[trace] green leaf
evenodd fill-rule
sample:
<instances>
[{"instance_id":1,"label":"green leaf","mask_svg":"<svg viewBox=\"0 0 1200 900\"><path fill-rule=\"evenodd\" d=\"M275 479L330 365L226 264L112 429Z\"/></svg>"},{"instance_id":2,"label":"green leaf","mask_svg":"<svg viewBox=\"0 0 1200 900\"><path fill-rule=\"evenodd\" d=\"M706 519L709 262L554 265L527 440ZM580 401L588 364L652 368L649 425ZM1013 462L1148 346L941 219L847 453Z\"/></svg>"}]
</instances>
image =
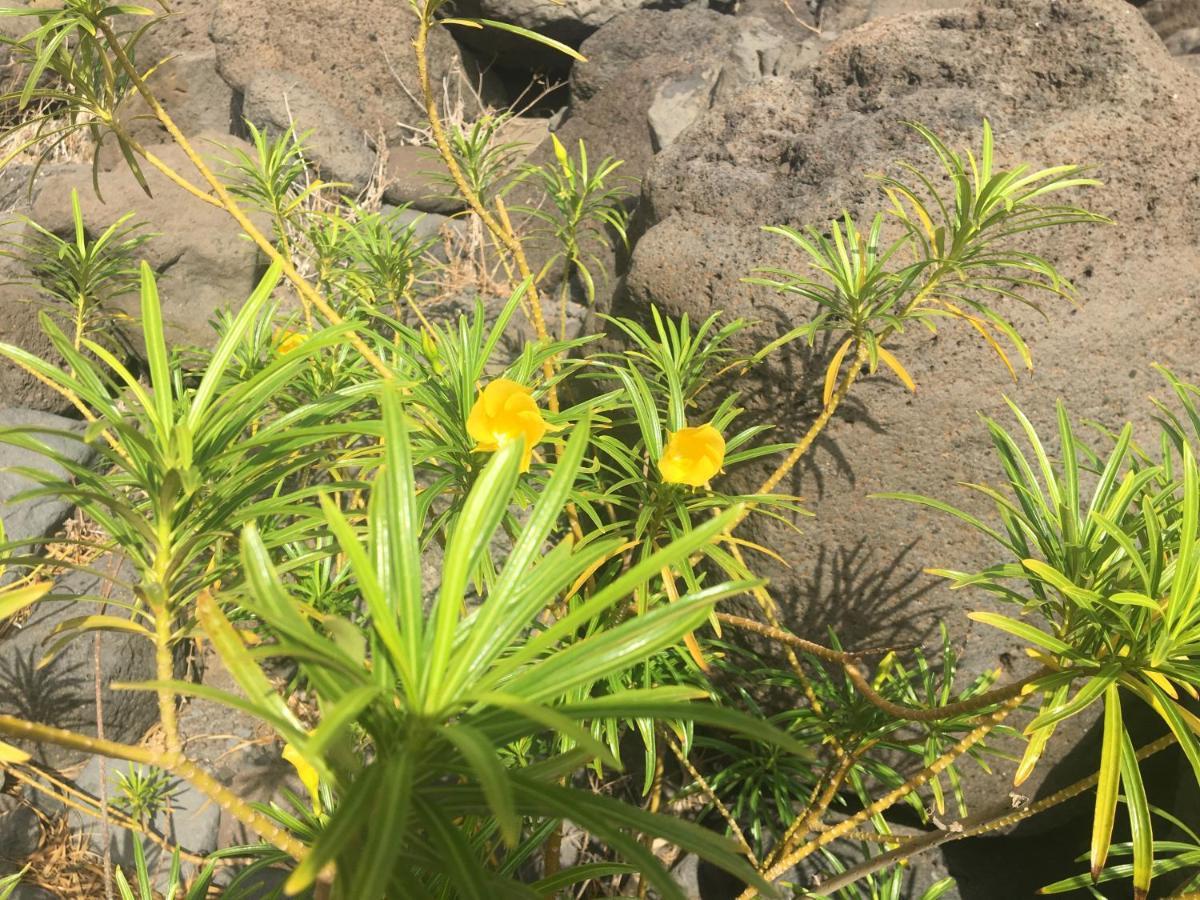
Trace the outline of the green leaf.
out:
<instances>
[{"instance_id":1,"label":"green leaf","mask_svg":"<svg viewBox=\"0 0 1200 900\"><path fill-rule=\"evenodd\" d=\"M484 18L445 18L440 20L440 24L447 25L455 25L478 28L484 26L518 35L553 49L577 61L586 62L586 58L577 51L567 45L539 33L512 24Z\"/></svg>"},{"instance_id":2,"label":"green leaf","mask_svg":"<svg viewBox=\"0 0 1200 900\"><path fill-rule=\"evenodd\" d=\"M1029 624L998 613L975 611L967 614L969 619L1001 629L1034 645L1057 654L1069 654L1071 650L1070 646L1061 640Z\"/></svg>"},{"instance_id":3,"label":"green leaf","mask_svg":"<svg viewBox=\"0 0 1200 900\"><path fill-rule=\"evenodd\" d=\"M627 863L603 862L574 866L560 871L554 875L539 880L531 886L539 894L546 896L557 896L562 889L588 881L604 879L620 875L637 873L637 869Z\"/></svg>"},{"instance_id":4,"label":"green leaf","mask_svg":"<svg viewBox=\"0 0 1200 900\"><path fill-rule=\"evenodd\" d=\"M278 263L273 263L238 313L213 352L200 383L196 390L186 422L188 428L194 433L198 431L204 417L208 415L211 403L237 350L256 321L260 318L261 310L271 297L281 278L282 270Z\"/></svg>"},{"instance_id":5,"label":"green leaf","mask_svg":"<svg viewBox=\"0 0 1200 900\"><path fill-rule=\"evenodd\" d=\"M520 839L521 820L514 803L512 786L507 770L498 757L496 750L481 732L468 725L459 723L440 729L440 733L461 752L483 790L491 812L497 819L503 839L509 847L514 847Z\"/></svg>"},{"instance_id":6,"label":"green leaf","mask_svg":"<svg viewBox=\"0 0 1200 900\"><path fill-rule=\"evenodd\" d=\"M489 544L512 498L518 478L523 442L519 440L510 443L496 452L480 474L465 501L446 550L442 568L442 581L432 618L433 622L425 637L421 697L426 711L431 712L453 699L446 694L446 677L470 576Z\"/></svg>"},{"instance_id":7,"label":"green leaf","mask_svg":"<svg viewBox=\"0 0 1200 900\"><path fill-rule=\"evenodd\" d=\"M1059 722L1085 709L1108 690L1120 675L1121 669L1119 665L1107 665L1097 674L1088 678L1083 686L1070 701L1050 708L1039 714L1025 729L1025 734L1031 734L1036 731Z\"/></svg>"},{"instance_id":8,"label":"green leaf","mask_svg":"<svg viewBox=\"0 0 1200 900\"><path fill-rule=\"evenodd\" d=\"M1093 883L1098 879L1105 866L1110 846L1122 770L1121 751L1123 739L1127 740L1124 727L1118 685L1109 683L1105 692L1105 704L1104 727L1090 850L1090 866Z\"/></svg>"},{"instance_id":9,"label":"green leaf","mask_svg":"<svg viewBox=\"0 0 1200 900\"><path fill-rule=\"evenodd\" d=\"M1153 872L1153 837L1150 810L1134 747L1128 733L1122 729L1121 734L1120 760L1121 778L1125 787L1125 801L1130 820L1133 854L1133 884L1135 900L1145 900L1148 894ZM1097 871L1093 863L1093 876Z\"/></svg>"},{"instance_id":10,"label":"green leaf","mask_svg":"<svg viewBox=\"0 0 1200 900\"><path fill-rule=\"evenodd\" d=\"M154 274L148 263L143 261L140 268L141 280L140 288L142 328L150 372L150 383L153 391L156 417L164 440L173 421L173 389L163 328L162 312Z\"/></svg>"}]
</instances>

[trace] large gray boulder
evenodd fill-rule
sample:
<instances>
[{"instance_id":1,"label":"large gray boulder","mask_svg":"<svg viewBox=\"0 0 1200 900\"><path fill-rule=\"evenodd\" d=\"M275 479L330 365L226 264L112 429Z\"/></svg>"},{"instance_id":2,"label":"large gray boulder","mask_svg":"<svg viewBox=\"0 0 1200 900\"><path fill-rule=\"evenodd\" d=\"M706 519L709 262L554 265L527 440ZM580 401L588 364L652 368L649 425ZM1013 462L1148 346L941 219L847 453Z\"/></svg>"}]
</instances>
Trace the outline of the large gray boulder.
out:
<instances>
[{"instance_id":1,"label":"large gray boulder","mask_svg":"<svg viewBox=\"0 0 1200 900\"><path fill-rule=\"evenodd\" d=\"M303 81L357 128L373 136L383 132L391 140L407 135L401 124L417 126L426 118L423 108L417 101L417 71L412 47L416 18L409 3L392 0L364 0L351 4L327 4L304 0L216 0L210 35L216 45L220 72L231 85L244 94L255 77L270 69L285 72ZM491 84L469 65L465 69L460 52L446 29L435 28L430 39L431 77L440 90L445 79L452 97L461 94L470 108L473 103L472 91L482 82Z\"/></svg>"},{"instance_id":2,"label":"large gray boulder","mask_svg":"<svg viewBox=\"0 0 1200 900\"><path fill-rule=\"evenodd\" d=\"M645 9L673 9L689 5L691 0L569 0L559 3L548 0L461 0L456 6L456 15L497 20L522 27L575 47L607 23L623 13ZM566 68L570 60L559 52L524 38L495 29L459 29L458 38L480 51L482 56L496 56L503 64L527 68Z\"/></svg>"},{"instance_id":3,"label":"large gray boulder","mask_svg":"<svg viewBox=\"0 0 1200 900\"><path fill-rule=\"evenodd\" d=\"M191 196L144 163L142 168L152 194L146 195L127 167L116 168L102 178L102 199L92 191L89 165L67 165L49 168L38 182L31 217L43 227L62 235L72 233L71 189L78 189L84 225L90 234L97 234L128 211L155 236L139 250L157 273L167 337L171 342L208 346L216 340L209 323L218 309L239 307L255 287L263 269L259 250L243 236L235 221L224 211ZM218 171L233 154L216 145L250 151L250 146L226 134L194 135L193 144ZM181 150L173 143L148 148L168 165L195 182L199 178ZM124 311L136 317L137 296L122 301ZM255 222L269 234L270 223L255 213ZM140 333L135 325L128 334L136 342Z\"/></svg>"},{"instance_id":4,"label":"large gray boulder","mask_svg":"<svg viewBox=\"0 0 1200 900\"><path fill-rule=\"evenodd\" d=\"M159 65L147 80L147 84L176 125L189 137L204 133L229 134L234 128L241 129L240 117L235 124L236 113L234 91L218 72L214 48L210 44L207 49L187 52L174 52ZM128 100L121 112L122 125L137 142L147 146L171 142L169 134L139 95ZM103 168L110 169L124 166L125 162L116 141L110 138L105 141L101 157Z\"/></svg>"},{"instance_id":5,"label":"large gray boulder","mask_svg":"<svg viewBox=\"0 0 1200 900\"><path fill-rule=\"evenodd\" d=\"M347 184L349 193L358 194L365 189L376 167L376 155L370 148L367 134L343 116L333 104L302 77L281 70L267 69L255 74L246 86L242 114L245 120L272 135L279 135L292 126L298 136L307 135L304 145L307 157L325 181Z\"/></svg>"},{"instance_id":6,"label":"large gray boulder","mask_svg":"<svg viewBox=\"0 0 1200 900\"><path fill-rule=\"evenodd\" d=\"M760 232L762 224L822 224L847 209L860 215L880 209L881 198L866 175L895 169L900 157L929 170L935 160L904 120L919 120L957 145L977 144L984 116L995 125L1000 164L1091 163L1106 187L1074 198L1117 220L1116 227L1077 228L1038 237L1029 248L1047 256L1080 286L1082 303L1048 302L1045 320L1029 310L1009 310L1031 345L1038 369L1014 385L991 352L970 335L945 326L937 339L911 330L893 344L920 386L914 398L889 376L866 379L783 489L806 497L817 518L799 522L802 533L759 519L745 535L783 554L791 569L758 560L796 632L823 641L832 626L851 646L929 642L939 619L947 621L968 675L993 669L1014 678L1029 664L1018 642L965 617L968 610L997 608L982 593L952 593L922 570L935 566L971 570L996 560L996 550L948 517L906 505L865 499L875 491L916 491L959 503L976 514L989 515L988 505L956 485L960 481L996 482L1000 474L978 412L1010 422L1001 395L1010 394L1049 436L1053 433L1054 401L1062 397L1077 420L1149 423L1148 393L1162 389L1152 361L1195 377L1194 338L1200 318L1200 80L1175 64L1136 9L1119 0L987 0L967 8L878 19L835 40L813 68L789 78L763 78L713 108L656 159L644 188L642 209L648 229L636 245L619 311L642 316L650 303L697 320L718 309L758 321L744 343L754 349L812 315L811 308L741 280L763 265L803 266L782 240ZM749 404L788 438L801 434L820 408L820 379L833 348L783 350L744 391ZM1022 793L1031 794L1086 771L1067 769L1040 783L1073 741L1069 730L1056 737L1051 755ZM997 778L973 788L975 799L1003 797L1015 764L997 761ZM743 477L738 486L752 489L766 469ZM1076 736L1090 725L1081 718L1069 724Z\"/></svg>"},{"instance_id":7,"label":"large gray boulder","mask_svg":"<svg viewBox=\"0 0 1200 900\"><path fill-rule=\"evenodd\" d=\"M569 115L557 132L564 144L573 148L579 138L587 143L590 159L611 155L623 160L622 176L639 178L644 175L655 153L674 140L683 130L717 101L736 96L743 86L765 76L792 72L798 67L799 49L764 20L750 16L729 16L702 9L661 10L639 9L616 16L582 45L589 62L575 65L570 79L571 103ZM541 156L549 159L549 150L543 149Z\"/></svg>"},{"instance_id":8,"label":"large gray boulder","mask_svg":"<svg viewBox=\"0 0 1200 900\"><path fill-rule=\"evenodd\" d=\"M36 469L57 478L68 477L68 473L63 467L37 452L7 443L0 436L0 513L7 541L12 542L29 540L25 553L35 549L41 539L54 533L74 508L69 502L57 496L24 497L26 493L38 488L40 483L23 472L13 469ZM14 429L26 436L33 436L56 453L75 463L86 464L96 455L89 446L65 434L43 433L37 429L45 429L52 432L81 433L83 426L81 422L38 410L0 407L0 429Z\"/></svg>"}]
</instances>

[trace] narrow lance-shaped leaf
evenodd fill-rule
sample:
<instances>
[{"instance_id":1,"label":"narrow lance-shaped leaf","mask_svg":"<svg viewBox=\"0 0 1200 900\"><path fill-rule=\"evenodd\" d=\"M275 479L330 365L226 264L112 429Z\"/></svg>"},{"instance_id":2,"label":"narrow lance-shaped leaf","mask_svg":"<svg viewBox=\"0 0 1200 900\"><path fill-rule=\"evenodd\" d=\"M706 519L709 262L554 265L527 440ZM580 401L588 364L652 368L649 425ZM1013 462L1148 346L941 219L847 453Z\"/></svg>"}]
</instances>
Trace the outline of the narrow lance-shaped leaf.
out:
<instances>
[{"instance_id":1,"label":"narrow lance-shaped leaf","mask_svg":"<svg viewBox=\"0 0 1200 900\"><path fill-rule=\"evenodd\" d=\"M1097 881L1104 868L1110 847L1122 769L1121 750L1125 734L1118 686L1114 683L1109 685L1105 692L1105 708L1101 756L1097 787L1090 852L1090 868L1093 882Z\"/></svg>"}]
</instances>

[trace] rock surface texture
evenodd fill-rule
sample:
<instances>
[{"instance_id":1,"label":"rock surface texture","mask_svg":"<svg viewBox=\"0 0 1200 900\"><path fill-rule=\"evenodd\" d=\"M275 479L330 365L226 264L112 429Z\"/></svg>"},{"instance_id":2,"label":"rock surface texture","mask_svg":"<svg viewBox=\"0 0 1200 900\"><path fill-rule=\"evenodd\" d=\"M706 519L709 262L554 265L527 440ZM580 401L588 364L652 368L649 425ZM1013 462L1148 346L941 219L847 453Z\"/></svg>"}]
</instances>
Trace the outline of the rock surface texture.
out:
<instances>
[{"instance_id":1,"label":"rock surface texture","mask_svg":"<svg viewBox=\"0 0 1200 900\"><path fill-rule=\"evenodd\" d=\"M461 0L456 6L459 15L497 20L531 30L573 46L578 46L583 40L622 13L643 9L666 9L687 6L690 0L566 0L560 4L543 0ZM459 35L459 39L506 65L524 66L533 63L559 69L564 68L565 58L555 50L532 44L524 38L493 29L480 32L470 28Z\"/></svg>"},{"instance_id":2,"label":"rock surface texture","mask_svg":"<svg viewBox=\"0 0 1200 900\"><path fill-rule=\"evenodd\" d=\"M85 227L95 235L129 211L156 236L142 247L143 255L157 273L168 340L180 343L208 346L216 339L210 321L217 309L240 306L253 290L263 269L257 248L242 236L235 222L222 210L194 200L156 171L144 166L151 193L148 197L125 166L115 169L104 177L102 200L90 190L91 167L83 164L50 168L38 183L31 217L46 229L65 235L72 232L70 189L78 188ZM249 150L249 146L226 134L197 135L194 143L218 169L234 155L213 145ZM175 144L155 145L149 149L178 171L191 174L190 163ZM136 314L137 297L132 297L127 313ZM270 233L270 224L258 218L259 225ZM129 329L130 338L137 340L137 327Z\"/></svg>"},{"instance_id":3,"label":"rock surface texture","mask_svg":"<svg viewBox=\"0 0 1200 900\"><path fill-rule=\"evenodd\" d=\"M329 105L350 123L372 137L382 131L390 138L402 135L400 123L417 124L426 117L411 93L418 85L412 47L415 19L409 4L387 0L364 0L351 4L326 4L295 0L218 0L212 19L210 36L216 45L220 72L232 86L245 94L254 78L271 69L289 73L325 98ZM457 84L462 71L459 50L445 29L438 28L430 38L431 76L439 86L445 77ZM477 77L471 74L464 83L473 84Z\"/></svg>"},{"instance_id":4,"label":"rock surface texture","mask_svg":"<svg viewBox=\"0 0 1200 900\"><path fill-rule=\"evenodd\" d=\"M60 647L56 646L72 619L99 612L104 599L129 604L133 597L119 582L129 582L130 570L112 557L98 559L88 571L80 570L61 579L54 592L64 601L73 596L87 598L86 602L41 601L19 631L4 638L0 667L0 712L89 735L96 735L96 647L94 634L80 636ZM152 680L156 671L152 643L134 633L101 631L99 669L105 732L107 739L125 743L137 743L157 720L157 701L154 693L111 690L111 683ZM39 762L61 769L84 762L90 755L50 745L29 748ZM106 614L122 615L121 608L108 605ZM53 650L53 659L46 666L39 663Z\"/></svg>"},{"instance_id":5,"label":"rock surface texture","mask_svg":"<svg viewBox=\"0 0 1200 900\"><path fill-rule=\"evenodd\" d=\"M1089 163L1106 187L1073 198L1116 220L1117 227L1079 228L1042 237L1033 249L1051 258L1080 288L1081 303L1048 302L1045 320L1031 312L1012 311L1031 344L1037 369L1014 385L986 346L950 327L935 340L912 331L894 345L920 386L914 398L888 377L867 378L785 488L804 496L818 517L800 533L760 524L748 535L781 553L794 567L763 566L798 633L819 636L833 626L848 643L929 641L937 618L945 618L970 674L999 668L1009 677L1027 665L1014 640L965 618L966 610L990 607L985 596L950 593L922 570L933 565L967 570L994 561L993 550L947 517L895 503L866 499L875 491L917 491L987 513L957 482L996 480L1000 474L978 412L1007 420L1001 394L1011 394L1042 429L1053 423L1054 400L1060 396L1077 419L1148 421L1147 394L1163 387L1149 364L1157 361L1194 377L1194 338L1200 321L1200 80L1175 63L1135 8L1118 0L989 0L963 8L875 20L834 40L811 70L756 81L718 104L656 158L643 190L645 230L634 251L620 310L640 315L651 302L697 320L718 309L760 322L749 344L757 346L810 317L811 309L741 281L759 265L800 265L779 239L761 233L760 224L821 224L847 209L861 216L880 207L880 196L867 177L905 158L928 170L933 156L903 120L918 120L958 146L976 145L984 116L995 126L1000 163ZM832 347L811 354L799 348L782 353L760 382L746 385L746 395L791 437L806 428L820 406L819 379ZM1000 762L997 779L976 788L976 797L1001 798L1013 765ZM1055 760L1049 760L1024 790L1034 794Z\"/></svg>"},{"instance_id":6,"label":"rock surface texture","mask_svg":"<svg viewBox=\"0 0 1200 900\"><path fill-rule=\"evenodd\" d=\"M0 443L0 513L7 541L31 541L30 550L44 537L53 533L71 513L71 503L57 497L41 497L25 498L24 494L37 488L40 483L17 469L39 470L59 479L68 474L62 466L37 452L6 443ZM0 429L10 429L25 437L35 437L51 451L74 463L87 464L94 456L94 450L65 433L82 431L82 423L38 410L19 408L0 408Z\"/></svg>"}]
</instances>

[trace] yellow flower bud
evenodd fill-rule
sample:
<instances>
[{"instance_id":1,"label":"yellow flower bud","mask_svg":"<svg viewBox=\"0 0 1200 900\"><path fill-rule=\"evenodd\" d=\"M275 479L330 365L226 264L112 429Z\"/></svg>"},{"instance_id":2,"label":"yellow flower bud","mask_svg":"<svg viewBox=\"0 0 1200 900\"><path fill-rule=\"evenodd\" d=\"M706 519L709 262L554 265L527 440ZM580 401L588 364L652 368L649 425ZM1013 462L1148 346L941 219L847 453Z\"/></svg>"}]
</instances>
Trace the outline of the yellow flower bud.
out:
<instances>
[{"instance_id":1,"label":"yellow flower bud","mask_svg":"<svg viewBox=\"0 0 1200 900\"><path fill-rule=\"evenodd\" d=\"M668 483L682 484L698 487L704 486L721 471L725 454L725 442L719 431L709 424L696 427L686 427L671 434L658 464L663 480Z\"/></svg>"},{"instance_id":2,"label":"yellow flower bud","mask_svg":"<svg viewBox=\"0 0 1200 900\"><path fill-rule=\"evenodd\" d=\"M307 339L307 335L288 329L277 329L274 336L278 344L277 350L278 354L282 355L291 352L303 344Z\"/></svg>"},{"instance_id":3,"label":"yellow flower bud","mask_svg":"<svg viewBox=\"0 0 1200 900\"><path fill-rule=\"evenodd\" d=\"M534 446L543 439L548 428L529 389L506 378L499 378L488 384L476 401L467 419L467 430L470 437L476 441L475 451L494 452L520 438L525 438L520 470L524 472L529 471Z\"/></svg>"}]
</instances>

